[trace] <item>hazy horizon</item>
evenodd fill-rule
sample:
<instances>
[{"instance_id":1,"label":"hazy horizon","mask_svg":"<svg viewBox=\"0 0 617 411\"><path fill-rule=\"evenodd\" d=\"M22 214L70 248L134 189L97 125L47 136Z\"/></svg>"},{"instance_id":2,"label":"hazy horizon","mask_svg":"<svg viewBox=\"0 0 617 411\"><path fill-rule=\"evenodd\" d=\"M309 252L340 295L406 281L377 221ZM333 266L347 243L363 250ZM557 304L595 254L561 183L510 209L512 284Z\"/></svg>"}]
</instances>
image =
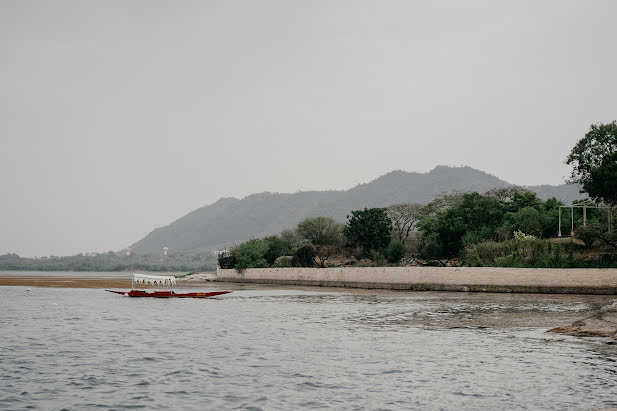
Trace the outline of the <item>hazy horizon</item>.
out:
<instances>
[{"instance_id":1,"label":"hazy horizon","mask_svg":"<svg viewBox=\"0 0 617 411\"><path fill-rule=\"evenodd\" d=\"M195 1L4 1L0 2L0 134L2 140L0 224L0 254L12 251L24 256L69 255L81 252L118 250L195 209L224 197L240 197L264 191L283 192L350 188L397 169L424 173L439 165L470 166L517 185L563 184L570 170L563 162L572 147L594 124L617 120L617 48L616 1L416 1L207 2Z\"/></svg>"}]
</instances>

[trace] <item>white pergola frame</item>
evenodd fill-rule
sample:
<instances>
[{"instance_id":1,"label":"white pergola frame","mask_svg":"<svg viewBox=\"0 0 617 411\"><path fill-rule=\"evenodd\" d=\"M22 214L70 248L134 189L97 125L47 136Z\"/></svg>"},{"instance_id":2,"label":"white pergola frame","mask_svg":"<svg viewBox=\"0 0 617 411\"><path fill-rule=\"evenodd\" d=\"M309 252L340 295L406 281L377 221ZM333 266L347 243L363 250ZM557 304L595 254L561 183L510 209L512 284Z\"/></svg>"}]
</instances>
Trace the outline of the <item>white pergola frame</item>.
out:
<instances>
[{"instance_id":1,"label":"white pergola frame","mask_svg":"<svg viewBox=\"0 0 617 411\"><path fill-rule=\"evenodd\" d=\"M612 211L613 207L608 206L604 206L584 204L575 204L577 205L565 206L559 206L559 224L558 237L562 237L561 225L562 221L562 208L569 208L571 211L571 227L570 236L574 236L574 208L583 208L583 226L586 227L587 219L587 208L598 209L608 209L608 232L611 233L612 217Z\"/></svg>"}]
</instances>

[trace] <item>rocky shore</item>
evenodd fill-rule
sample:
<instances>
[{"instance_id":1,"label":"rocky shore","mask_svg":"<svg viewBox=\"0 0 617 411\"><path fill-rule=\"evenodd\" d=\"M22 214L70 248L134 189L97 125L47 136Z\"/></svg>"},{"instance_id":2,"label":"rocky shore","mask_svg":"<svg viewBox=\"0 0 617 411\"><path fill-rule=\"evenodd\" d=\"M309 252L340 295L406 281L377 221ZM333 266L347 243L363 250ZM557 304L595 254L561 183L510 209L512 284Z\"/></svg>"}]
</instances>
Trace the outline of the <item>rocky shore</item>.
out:
<instances>
[{"instance_id":1,"label":"rocky shore","mask_svg":"<svg viewBox=\"0 0 617 411\"><path fill-rule=\"evenodd\" d=\"M571 325L552 328L548 332L571 335L581 337L610 337L609 344L617 344L617 299L612 304L606 305L585 318L575 321Z\"/></svg>"}]
</instances>

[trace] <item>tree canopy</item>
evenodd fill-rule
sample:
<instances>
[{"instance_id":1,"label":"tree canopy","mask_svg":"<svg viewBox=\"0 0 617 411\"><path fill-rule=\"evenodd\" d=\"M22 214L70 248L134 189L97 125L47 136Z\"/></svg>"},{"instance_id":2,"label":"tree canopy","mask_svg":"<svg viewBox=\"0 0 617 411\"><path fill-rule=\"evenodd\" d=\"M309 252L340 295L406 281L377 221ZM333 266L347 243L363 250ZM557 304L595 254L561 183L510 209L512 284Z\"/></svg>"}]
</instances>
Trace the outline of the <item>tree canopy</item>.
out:
<instances>
[{"instance_id":1,"label":"tree canopy","mask_svg":"<svg viewBox=\"0 0 617 411\"><path fill-rule=\"evenodd\" d=\"M369 209L365 208L364 210L358 210L352 211L351 217L347 215L348 223L345 227L344 233L348 240L350 245L361 247L367 255L372 250L384 250L390 242L390 236L392 228L392 223L387 214L387 208L373 208Z\"/></svg>"},{"instance_id":2,"label":"tree canopy","mask_svg":"<svg viewBox=\"0 0 617 411\"><path fill-rule=\"evenodd\" d=\"M592 125L590 131L581 139L575 145L567 158L566 164L572 165L571 181L581 184L584 191L594 200L612 205L617 205L617 121L611 123Z\"/></svg>"},{"instance_id":3,"label":"tree canopy","mask_svg":"<svg viewBox=\"0 0 617 411\"><path fill-rule=\"evenodd\" d=\"M344 225L331 217L317 216L319 217L310 217L303 220L297 225L297 231L300 235L303 238L314 245L329 245L327 246L343 244L343 229Z\"/></svg>"}]
</instances>

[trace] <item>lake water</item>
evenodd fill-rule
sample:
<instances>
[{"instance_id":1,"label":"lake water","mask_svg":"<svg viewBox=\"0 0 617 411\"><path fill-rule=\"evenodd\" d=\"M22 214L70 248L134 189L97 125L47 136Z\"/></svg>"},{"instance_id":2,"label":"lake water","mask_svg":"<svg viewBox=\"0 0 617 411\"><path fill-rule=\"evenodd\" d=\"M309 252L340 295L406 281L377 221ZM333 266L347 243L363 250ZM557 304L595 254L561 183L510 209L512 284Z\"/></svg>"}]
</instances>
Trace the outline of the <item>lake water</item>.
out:
<instances>
[{"instance_id":1,"label":"lake water","mask_svg":"<svg viewBox=\"0 0 617 411\"><path fill-rule=\"evenodd\" d=\"M439 293L351 292L245 287L217 299L133 299L93 289L0 287L0 409L112 409L135 408L160 409L290 409L311 408L358 409L592 409L617 407L617 350L600 339L582 339L545 333L546 329L507 319L540 315L572 316L604 301L593 297L486 295ZM495 326L473 326L482 318L495 321Z\"/></svg>"}]
</instances>

